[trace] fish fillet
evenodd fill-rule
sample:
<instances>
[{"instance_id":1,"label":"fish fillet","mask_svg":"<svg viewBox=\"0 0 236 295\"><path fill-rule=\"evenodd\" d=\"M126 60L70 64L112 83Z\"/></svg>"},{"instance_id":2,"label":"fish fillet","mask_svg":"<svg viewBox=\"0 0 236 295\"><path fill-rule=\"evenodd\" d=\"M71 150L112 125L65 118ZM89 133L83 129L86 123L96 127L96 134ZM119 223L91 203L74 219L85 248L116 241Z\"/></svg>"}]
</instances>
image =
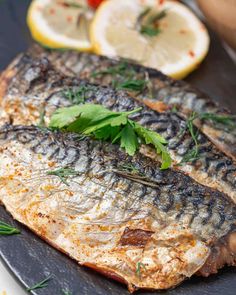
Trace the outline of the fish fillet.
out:
<instances>
[{"instance_id":1,"label":"fish fillet","mask_svg":"<svg viewBox=\"0 0 236 295\"><path fill-rule=\"evenodd\" d=\"M178 164L194 147L195 145L187 127L186 121L177 114L171 111L159 112L152 110L122 91L117 91L111 88L103 86L98 86L76 78L63 75L54 69L52 65L46 57L40 59L36 59L28 54L23 54L16 59L3 74L0 83L0 122L4 123L6 122L25 125L37 124L43 111L46 123L54 111L59 107L68 106L74 103L65 96L65 91L71 90L76 91L86 89L84 94L85 102L101 104L115 111L125 111L134 109L143 106L141 114L135 114L132 118L144 126L159 133L168 140L168 149L172 157L175 168L184 172L200 183L223 192L231 197L231 199L236 203L236 167L235 162L218 149L204 134L199 131L199 158L190 163ZM148 156L152 156L148 150L144 148L143 152Z\"/></svg>"},{"instance_id":2,"label":"fish fillet","mask_svg":"<svg viewBox=\"0 0 236 295\"><path fill-rule=\"evenodd\" d=\"M144 67L130 62L125 62L126 69L121 72L122 74L128 71L134 71L134 76L138 79L148 79L150 85L141 91L131 93L131 95L155 110L162 112L175 107L177 113L183 118L187 118L192 112L201 113L211 113L221 115L230 115L230 112L222 107L220 108L215 102L195 88L183 81L175 80L167 76L156 70ZM57 70L59 70L68 75L75 75L80 78L85 79L92 83L107 85L112 85L114 79L119 75L113 75L110 73L106 73L106 69L116 69L123 62L118 60L114 60L103 56L99 56L87 53L72 51L54 51L46 50L39 46L33 46L30 52L36 57L45 56L50 60ZM201 121L195 121L197 125L206 136L223 152L236 161L236 128L228 128L222 124L209 121L199 122ZM92 74L105 71L106 74L97 75ZM236 115L233 123L236 125Z\"/></svg>"},{"instance_id":3,"label":"fish fillet","mask_svg":"<svg viewBox=\"0 0 236 295\"><path fill-rule=\"evenodd\" d=\"M201 185L179 172L170 170L162 171L157 168L158 164L140 154L130 157L115 145L106 144L86 138L78 140L78 135L53 132L41 128L8 125L0 129L0 200L13 216L55 247L69 255L80 263L128 285L130 292L139 289L165 289L173 287L197 272L208 275L224 264L235 265L236 261L236 206L224 194ZM64 178L52 173L61 169L70 169L70 173ZM212 253L214 253L214 267L210 268ZM127 169L127 165L132 165L132 172ZM223 262L222 254L228 256Z\"/></svg>"}]
</instances>

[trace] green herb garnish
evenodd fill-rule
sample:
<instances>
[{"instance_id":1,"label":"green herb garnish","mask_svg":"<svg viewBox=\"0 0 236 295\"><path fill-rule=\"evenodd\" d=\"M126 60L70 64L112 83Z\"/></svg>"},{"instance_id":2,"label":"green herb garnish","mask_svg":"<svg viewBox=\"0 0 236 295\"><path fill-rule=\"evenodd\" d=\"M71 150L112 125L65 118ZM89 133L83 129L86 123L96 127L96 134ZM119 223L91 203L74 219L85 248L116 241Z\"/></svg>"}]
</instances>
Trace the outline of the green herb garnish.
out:
<instances>
[{"instance_id":1,"label":"green herb garnish","mask_svg":"<svg viewBox=\"0 0 236 295\"><path fill-rule=\"evenodd\" d=\"M201 113L203 114L199 114L198 117L199 119L204 121L209 120L213 122L219 123L230 127L236 128L236 117L231 115L220 115L212 113Z\"/></svg>"},{"instance_id":2,"label":"green herb garnish","mask_svg":"<svg viewBox=\"0 0 236 295\"><path fill-rule=\"evenodd\" d=\"M192 162L199 159L199 148L198 137L199 133L197 129L194 126L194 120L198 119L203 121L207 121L209 120L213 122L218 123L234 128L236 127L235 121L235 117L234 116L224 115L220 115L212 113L204 113L200 114L194 112L188 117L186 126L193 140L195 145L194 148L187 153L180 162L179 165L181 165L184 163L188 162Z\"/></svg>"},{"instance_id":3,"label":"green herb garnish","mask_svg":"<svg viewBox=\"0 0 236 295\"><path fill-rule=\"evenodd\" d=\"M145 80L135 79L137 80L128 80L122 83L119 83L117 87L119 89L123 89L132 91L141 92L147 87L147 81Z\"/></svg>"},{"instance_id":4,"label":"green herb garnish","mask_svg":"<svg viewBox=\"0 0 236 295\"><path fill-rule=\"evenodd\" d=\"M141 278L141 269L142 267L145 271L146 270L146 266L141 262L138 262L136 265L136 272L135 272L138 277Z\"/></svg>"},{"instance_id":5,"label":"green herb garnish","mask_svg":"<svg viewBox=\"0 0 236 295\"><path fill-rule=\"evenodd\" d=\"M20 232L21 231L15 228L10 225L9 225L4 222L0 221L0 235L10 235L19 234Z\"/></svg>"},{"instance_id":6,"label":"green herb garnish","mask_svg":"<svg viewBox=\"0 0 236 295\"><path fill-rule=\"evenodd\" d=\"M161 33L161 31L159 27L159 23L158 22L165 17L166 17L166 10L162 10L162 11L155 14L153 14L151 13L151 9L152 8L148 7L141 12L137 19L136 26L135 26L141 34L146 35L150 37L152 37L156 36ZM147 16L150 14L151 14L149 17Z\"/></svg>"},{"instance_id":7,"label":"green herb garnish","mask_svg":"<svg viewBox=\"0 0 236 295\"><path fill-rule=\"evenodd\" d=\"M70 185L67 182L67 180L69 177L78 175L78 174L74 169L67 167L63 167L65 168L56 169L58 170L49 171L48 170L47 175L53 175L59 177L61 181L62 182L68 186Z\"/></svg>"},{"instance_id":8,"label":"green herb garnish","mask_svg":"<svg viewBox=\"0 0 236 295\"><path fill-rule=\"evenodd\" d=\"M111 82L112 86L113 87L117 89L121 89L139 92L143 91L147 86L148 82L146 78L144 79L137 78L137 74L133 67L127 64L128 63L124 61L117 65L112 66L105 70L97 71L93 73L92 73L91 77L95 77L100 76L109 75L113 78Z\"/></svg>"},{"instance_id":9,"label":"green herb garnish","mask_svg":"<svg viewBox=\"0 0 236 295\"><path fill-rule=\"evenodd\" d=\"M89 93L95 89L92 85L83 85L77 88L69 88L63 92L64 95L66 99L67 99L73 104L80 104L85 102L89 97Z\"/></svg>"},{"instance_id":10,"label":"green herb garnish","mask_svg":"<svg viewBox=\"0 0 236 295\"><path fill-rule=\"evenodd\" d=\"M198 152L199 154L198 139L199 132L194 126L193 122L197 117L197 115L194 111L189 117L187 120L186 125L189 132L193 140L195 145L193 149L189 151L188 152L182 159L179 164L180 165L187 162L193 162L193 161L198 159L199 157Z\"/></svg>"},{"instance_id":11,"label":"green herb garnish","mask_svg":"<svg viewBox=\"0 0 236 295\"><path fill-rule=\"evenodd\" d=\"M156 36L162 31L158 28L157 28L149 26L142 26L140 30L140 33L144 35L146 35L152 37Z\"/></svg>"},{"instance_id":12,"label":"green herb garnish","mask_svg":"<svg viewBox=\"0 0 236 295\"><path fill-rule=\"evenodd\" d=\"M131 173L132 174L138 174L139 172L139 171L134 165L130 164L124 164L119 167L120 168L121 168L125 171L127 171Z\"/></svg>"},{"instance_id":13,"label":"green herb garnish","mask_svg":"<svg viewBox=\"0 0 236 295\"><path fill-rule=\"evenodd\" d=\"M161 168L166 169L170 167L171 163L171 158L164 145L167 144L166 140L156 132L149 130L127 117L138 112L143 108L140 108L126 112L113 112L100 105L90 104L86 104L82 105L78 105L70 107L58 109L52 116L49 127L63 129L67 131L80 133L93 136L98 139L103 140L108 140L114 143L119 143L122 148L132 157L139 148L141 143L149 144L154 146L158 154L161 154L162 160Z\"/></svg>"},{"instance_id":14,"label":"green herb garnish","mask_svg":"<svg viewBox=\"0 0 236 295\"><path fill-rule=\"evenodd\" d=\"M48 286L48 282L51 280L52 276L51 274L50 276L49 276L40 282L31 287L26 289L29 293L30 292L37 289L46 288Z\"/></svg>"}]
</instances>

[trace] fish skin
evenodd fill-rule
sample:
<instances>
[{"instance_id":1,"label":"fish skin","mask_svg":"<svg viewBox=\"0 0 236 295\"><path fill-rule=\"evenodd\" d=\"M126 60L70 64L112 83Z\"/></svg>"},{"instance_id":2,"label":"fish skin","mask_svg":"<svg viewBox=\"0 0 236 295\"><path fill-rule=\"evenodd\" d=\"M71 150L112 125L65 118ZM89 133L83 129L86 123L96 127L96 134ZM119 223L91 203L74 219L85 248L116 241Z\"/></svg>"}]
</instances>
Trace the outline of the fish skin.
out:
<instances>
[{"instance_id":1,"label":"fish skin","mask_svg":"<svg viewBox=\"0 0 236 295\"><path fill-rule=\"evenodd\" d=\"M133 157L128 156L118 146L93 140L89 138L78 140L78 135L55 132L32 126L5 126L0 129L0 200L13 216L55 247L77 260L80 264L93 268L128 285L131 292L140 288L147 289L166 289L177 285L201 269L214 252L214 246L227 239L232 241L228 244L229 250L230 264L235 265L236 261L236 207L228 197L222 193L200 185L189 177L171 169L163 171L158 168L154 161L138 153ZM62 167L69 167L77 173L67 179L65 184L58 176L48 174L49 172ZM133 165L138 172L132 173L123 170L122 165ZM137 273L138 262L140 267Z\"/></svg>"},{"instance_id":2,"label":"fish skin","mask_svg":"<svg viewBox=\"0 0 236 295\"><path fill-rule=\"evenodd\" d=\"M134 109L142 106L144 110L139 114L134 114L132 118L146 127L159 133L168 140L168 149L173 160L174 164L179 163L186 153L194 147L194 143L186 127L186 121L175 113L171 112L161 112L154 111L132 98L126 93L122 91L118 91L105 86L96 86L85 81L76 78L65 76L54 70L52 65L46 58L40 59L35 59L26 53L25 55L18 57L17 61L5 71L0 82L0 89L4 89L0 100L0 120L1 124L8 122L25 125L37 124L39 122L40 110L45 109L45 121L49 124L49 119L52 114L57 108L71 105L71 102L65 98L64 91L69 88L77 89L82 86L89 86L92 90L88 92L86 102L101 104L110 109L117 111L125 111ZM201 184L220 190L229 196L236 203L236 166L234 161L221 152L200 132L199 135L199 154L200 158L194 162L175 167L190 176ZM142 149L145 155L151 156L147 149ZM5 81L11 72L12 78ZM7 86L4 87L4 82Z\"/></svg>"},{"instance_id":3,"label":"fish skin","mask_svg":"<svg viewBox=\"0 0 236 295\"><path fill-rule=\"evenodd\" d=\"M137 93L130 93L137 99L143 102L151 108L160 112L176 107L177 114L185 119L193 112L200 113L211 113L221 115L230 115L230 112L219 105L205 94L196 89L189 84L183 81L173 79L156 70L135 64L132 60L126 65L136 72L138 78L144 79L148 77L152 85L152 96L150 97L150 90L146 89ZM113 77L110 75L91 77L92 73L104 70L119 65L120 61L101 56L81 52L71 51L64 51L46 50L39 46L33 46L30 52L36 57L41 56L45 56L49 59L56 69L68 75L75 75L81 79L85 79L92 83L107 85L111 86ZM200 130L223 152L234 160L236 160L236 128L230 130L221 124L217 124L210 121L201 122L196 120L195 123ZM233 124L236 126L236 116Z\"/></svg>"}]
</instances>

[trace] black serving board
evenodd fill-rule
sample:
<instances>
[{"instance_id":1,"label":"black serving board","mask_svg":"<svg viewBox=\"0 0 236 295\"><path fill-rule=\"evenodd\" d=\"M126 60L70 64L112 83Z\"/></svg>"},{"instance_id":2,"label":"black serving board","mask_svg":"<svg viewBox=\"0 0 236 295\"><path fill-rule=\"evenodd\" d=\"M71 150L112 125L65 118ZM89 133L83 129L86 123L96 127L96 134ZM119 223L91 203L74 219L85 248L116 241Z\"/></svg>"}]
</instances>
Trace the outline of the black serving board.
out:
<instances>
[{"instance_id":1,"label":"black serving board","mask_svg":"<svg viewBox=\"0 0 236 295\"><path fill-rule=\"evenodd\" d=\"M63 294L61 289L67 289L71 291L73 295L124 295L129 294L125 287L120 284L110 280L84 267L78 266L76 262L54 249L32 233L26 228L13 220L3 207L0 206L0 220L13 224L21 229L21 235L6 237L0 237L0 256L15 276L21 283L23 288L30 286L51 274L54 275L47 288L37 290L31 293L37 295L58 295ZM190 75L186 80L208 94L223 107L227 107L236 114L236 66L227 54L220 41L214 33L210 32L211 36L211 46L209 54L199 69ZM32 44L32 40L28 31L25 21L26 13L30 0L0 0L0 70L4 69L17 53L24 51ZM236 295L236 280L235 269L231 268L225 268L216 275L206 278L195 277L185 282L174 290L173 289L162 293L166 295ZM136 294L159 294L159 292L143 292L141 291Z\"/></svg>"}]
</instances>

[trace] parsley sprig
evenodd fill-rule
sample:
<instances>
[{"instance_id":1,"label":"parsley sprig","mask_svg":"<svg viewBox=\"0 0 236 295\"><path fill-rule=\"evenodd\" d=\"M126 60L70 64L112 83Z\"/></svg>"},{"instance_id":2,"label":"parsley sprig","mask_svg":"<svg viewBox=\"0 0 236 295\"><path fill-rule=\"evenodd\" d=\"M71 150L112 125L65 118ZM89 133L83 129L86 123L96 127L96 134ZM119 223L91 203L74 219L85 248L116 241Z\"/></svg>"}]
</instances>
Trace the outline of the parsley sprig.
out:
<instances>
[{"instance_id":1,"label":"parsley sprig","mask_svg":"<svg viewBox=\"0 0 236 295\"><path fill-rule=\"evenodd\" d=\"M162 160L161 168L166 169L170 167L171 163L171 159L169 154L166 149L165 145L167 144L166 140L156 132L149 130L141 125L130 119L129 116L140 111L142 108L137 109L125 112L114 112L107 109L101 105L89 104L85 104L64 108L58 109L52 116L49 126L53 128L57 128L72 132L77 132L85 135L89 135L93 136L97 139L109 141L113 143L119 143L121 148L124 148L127 153L132 157L139 148L141 143L149 144L155 147L157 153L161 154Z\"/></svg>"},{"instance_id":2,"label":"parsley sprig","mask_svg":"<svg viewBox=\"0 0 236 295\"><path fill-rule=\"evenodd\" d=\"M19 230L4 222L0 221L0 235L10 235L19 234L20 232Z\"/></svg>"}]
</instances>

